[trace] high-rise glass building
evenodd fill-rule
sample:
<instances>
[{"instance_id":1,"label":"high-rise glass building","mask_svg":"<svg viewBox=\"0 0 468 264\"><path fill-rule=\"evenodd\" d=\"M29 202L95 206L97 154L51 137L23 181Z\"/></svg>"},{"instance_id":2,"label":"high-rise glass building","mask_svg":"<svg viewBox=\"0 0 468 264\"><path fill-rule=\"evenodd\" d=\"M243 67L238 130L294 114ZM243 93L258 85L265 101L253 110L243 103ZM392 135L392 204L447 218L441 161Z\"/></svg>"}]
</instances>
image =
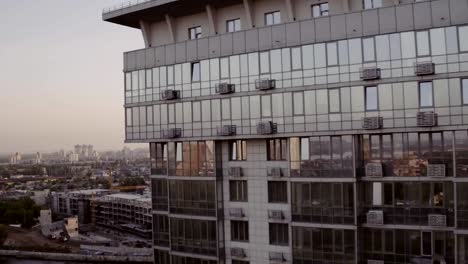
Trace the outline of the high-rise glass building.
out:
<instances>
[{"instance_id":1,"label":"high-rise glass building","mask_svg":"<svg viewBox=\"0 0 468 264\"><path fill-rule=\"evenodd\" d=\"M409 1L404 0L155 0L149 0L105 10L103 20L141 30L147 48L124 53L126 142L148 143L151 152L154 261L159 264L240 264L287 263L302 264L337 263L468 263L468 0Z\"/></svg>"}]
</instances>

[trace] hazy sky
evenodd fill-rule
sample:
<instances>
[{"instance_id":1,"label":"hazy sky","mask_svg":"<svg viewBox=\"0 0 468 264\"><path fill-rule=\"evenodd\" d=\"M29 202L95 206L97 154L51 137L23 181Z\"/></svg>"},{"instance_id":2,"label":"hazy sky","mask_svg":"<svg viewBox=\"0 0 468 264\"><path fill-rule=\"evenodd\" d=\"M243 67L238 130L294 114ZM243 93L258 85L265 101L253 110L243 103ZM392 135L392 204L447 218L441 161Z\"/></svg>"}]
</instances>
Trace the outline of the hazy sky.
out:
<instances>
[{"instance_id":1,"label":"hazy sky","mask_svg":"<svg viewBox=\"0 0 468 264\"><path fill-rule=\"evenodd\" d=\"M76 144L93 144L98 151L123 147L124 136L122 52L138 49L144 46L141 34L138 30L104 22L101 17L102 9L122 2L124 0L1 0L0 21L0 153L42 151L55 151L61 148L70 149Z\"/></svg>"}]
</instances>

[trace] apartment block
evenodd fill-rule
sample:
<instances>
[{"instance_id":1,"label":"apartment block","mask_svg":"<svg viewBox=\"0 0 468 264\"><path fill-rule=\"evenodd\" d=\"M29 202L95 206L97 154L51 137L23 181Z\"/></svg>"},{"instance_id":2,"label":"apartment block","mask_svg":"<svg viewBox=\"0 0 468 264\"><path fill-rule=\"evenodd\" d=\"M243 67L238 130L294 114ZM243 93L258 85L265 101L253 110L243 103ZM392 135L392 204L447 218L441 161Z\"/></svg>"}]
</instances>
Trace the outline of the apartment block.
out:
<instances>
[{"instance_id":1,"label":"apartment block","mask_svg":"<svg viewBox=\"0 0 468 264\"><path fill-rule=\"evenodd\" d=\"M145 49L126 52L123 57L125 134L127 143L148 143L151 155L153 239L155 263L161 264L366 263L468 263L468 118L468 2L464 0L328 0L148 0L104 10L102 20L141 30Z\"/></svg>"}]
</instances>

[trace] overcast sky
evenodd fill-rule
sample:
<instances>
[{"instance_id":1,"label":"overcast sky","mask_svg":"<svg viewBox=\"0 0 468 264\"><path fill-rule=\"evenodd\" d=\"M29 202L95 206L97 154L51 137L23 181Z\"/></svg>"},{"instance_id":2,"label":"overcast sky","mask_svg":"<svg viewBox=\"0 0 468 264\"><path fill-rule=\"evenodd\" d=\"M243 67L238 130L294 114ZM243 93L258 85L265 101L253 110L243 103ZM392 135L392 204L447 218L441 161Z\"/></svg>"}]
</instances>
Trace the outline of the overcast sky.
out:
<instances>
[{"instance_id":1,"label":"overcast sky","mask_svg":"<svg viewBox=\"0 0 468 264\"><path fill-rule=\"evenodd\" d=\"M143 48L144 45L141 34L138 30L104 22L101 17L102 9L120 3L124 0L1 0L0 21L0 153L43 151L56 151L63 148L70 149L76 144L93 144L97 150L117 149L123 146L124 136L122 52Z\"/></svg>"}]
</instances>

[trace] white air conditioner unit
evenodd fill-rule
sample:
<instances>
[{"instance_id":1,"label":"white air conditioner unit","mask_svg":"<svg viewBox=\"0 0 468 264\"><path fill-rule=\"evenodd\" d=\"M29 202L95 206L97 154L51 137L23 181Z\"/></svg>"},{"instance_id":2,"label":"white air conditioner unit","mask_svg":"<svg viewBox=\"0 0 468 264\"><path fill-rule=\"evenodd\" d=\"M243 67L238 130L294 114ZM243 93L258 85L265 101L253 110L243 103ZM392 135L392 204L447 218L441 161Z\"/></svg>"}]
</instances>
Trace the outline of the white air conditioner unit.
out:
<instances>
[{"instance_id":1,"label":"white air conditioner unit","mask_svg":"<svg viewBox=\"0 0 468 264\"><path fill-rule=\"evenodd\" d=\"M267 168L267 175L271 177L276 177L278 178L283 176L282 170L281 167L269 167L271 168Z\"/></svg>"},{"instance_id":2,"label":"white air conditioner unit","mask_svg":"<svg viewBox=\"0 0 468 264\"><path fill-rule=\"evenodd\" d=\"M246 256L245 250L242 248L231 248L231 256L234 257L241 258L245 258Z\"/></svg>"},{"instance_id":3,"label":"white air conditioner unit","mask_svg":"<svg viewBox=\"0 0 468 264\"><path fill-rule=\"evenodd\" d=\"M418 75L430 75L435 73L435 64L431 62L418 62L420 63L415 63L414 68L415 74Z\"/></svg>"},{"instance_id":4,"label":"white air conditioner unit","mask_svg":"<svg viewBox=\"0 0 468 264\"><path fill-rule=\"evenodd\" d=\"M380 68L372 67L368 68L362 68L360 71L360 76L361 80L372 80L379 79L381 75L381 71Z\"/></svg>"},{"instance_id":5,"label":"white air conditioner unit","mask_svg":"<svg viewBox=\"0 0 468 264\"><path fill-rule=\"evenodd\" d=\"M368 130L379 129L383 128L383 117L365 117L363 120L362 124L362 128Z\"/></svg>"},{"instance_id":6,"label":"white air conditioner unit","mask_svg":"<svg viewBox=\"0 0 468 264\"><path fill-rule=\"evenodd\" d=\"M382 164L380 163L367 163L365 167L365 175L368 177L383 177L383 171Z\"/></svg>"},{"instance_id":7,"label":"white air conditioner unit","mask_svg":"<svg viewBox=\"0 0 468 264\"><path fill-rule=\"evenodd\" d=\"M280 210L270 210L269 209L268 214L269 219L276 220L284 220L284 215L282 211Z\"/></svg>"},{"instance_id":8,"label":"white air conditioner unit","mask_svg":"<svg viewBox=\"0 0 468 264\"><path fill-rule=\"evenodd\" d=\"M267 122L261 122L257 124L257 134L264 135L277 133L277 124L270 121L265 121Z\"/></svg>"},{"instance_id":9,"label":"white air conditioner unit","mask_svg":"<svg viewBox=\"0 0 468 264\"><path fill-rule=\"evenodd\" d=\"M235 135L237 130L235 125L225 125L225 126L217 128L217 135L220 136L230 136Z\"/></svg>"},{"instance_id":10,"label":"white air conditioner unit","mask_svg":"<svg viewBox=\"0 0 468 264\"><path fill-rule=\"evenodd\" d=\"M384 223L384 218L383 211L377 210L370 210L366 215L366 220L367 224L376 225L383 225Z\"/></svg>"},{"instance_id":11,"label":"white air conditioner unit","mask_svg":"<svg viewBox=\"0 0 468 264\"><path fill-rule=\"evenodd\" d=\"M281 252L269 252L269 260L274 262L277 263L284 262L285 260L284 254Z\"/></svg>"},{"instance_id":12,"label":"white air conditioner unit","mask_svg":"<svg viewBox=\"0 0 468 264\"><path fill-rule=\"evenodd\" d=\"M161 92L161 99L164 100L172 100L180 98L180 91L176 90L173 90L169 89Z\"/></svg>"},{"instance_id":13,"label":"white air conditioner unit","mask_svg":"<svg viewBox=\"0 0 468 264\"><path fill-rule=\"evenodd\" d=\"M428 225L434 227L446 227L447 225L447 220L445 215L431 214L429 214L428 217Z\"/></svg>"},{"instance_id":14,"label":"white air conditioner unit","mask_svg":"<svg viewBox=\"0 0 468 264\"><path fill-rule=\"evenodd\" d=\"M426 111L428 112L418 112L417 115L417 125L420 127L432 127L437 126L438 122L438 114L431 111Z\"/></svg>"},{"instance_id":15,"label":"white air conditioner unit","mask_svg":"<svg viewBox=\"0 0 468 264\"><path fill-rule=\"evenodd\" d=\"M245 216L242 208L230 208L229 211L229 215L232 217L243 217Z\"/></svg>"},{"instance_id":16,"label":"white air conditioner unit","mask_svg":"<svg viewBox=\"0 0 468 264\"><path fill-rule=\"evenodd\" d=\"M165 139L170 139L177 138L181 137L182 133L182 132L181 128L170 128L168 129L164 129L162 132L162 137Z\"/></svg>"},{"instance_id":17,"label":"white air conditioner unit","mask_svg":"<svg viewBox=\"0 0 468 264\"><path fill-rule=\"evenodd\" d=\"M267 90L276 88L276 80L268 79L260 79L255 81L255 88L258 90Z\"/></svg>"},{"instance_id":18,"label":"white air conditioner unit","mask_svg":"<svg viewBox=\"0 0 468 264\"><path fill-rule=\"evenodd\" d=\"M427 167L427 176L430 177L446 177L446 168L445 164L428 164Z\"/></svg>"},{"instance_id":19,"label":"white air conditioner unit","mask_svg":"<svg viewBox=\"0 0 468 264\"><path fill-rule=\"evenodd\" d=\"M219 94L227 94L235 92L235 84L223 83L218 83L220 84L216 84L215 88L215 92Z\"/></svg>"},{"instance_id":20,"label":"white air conditioner unit","mask_svg":"<svg viewBox=\"0 0 468 264\"><path fill-rule=\"evenodd\" d=\"M235 178L241 177L243 176L243 172L242 167L232 167L228 168L228 175Z\"/></svg>"}]
</instances>

